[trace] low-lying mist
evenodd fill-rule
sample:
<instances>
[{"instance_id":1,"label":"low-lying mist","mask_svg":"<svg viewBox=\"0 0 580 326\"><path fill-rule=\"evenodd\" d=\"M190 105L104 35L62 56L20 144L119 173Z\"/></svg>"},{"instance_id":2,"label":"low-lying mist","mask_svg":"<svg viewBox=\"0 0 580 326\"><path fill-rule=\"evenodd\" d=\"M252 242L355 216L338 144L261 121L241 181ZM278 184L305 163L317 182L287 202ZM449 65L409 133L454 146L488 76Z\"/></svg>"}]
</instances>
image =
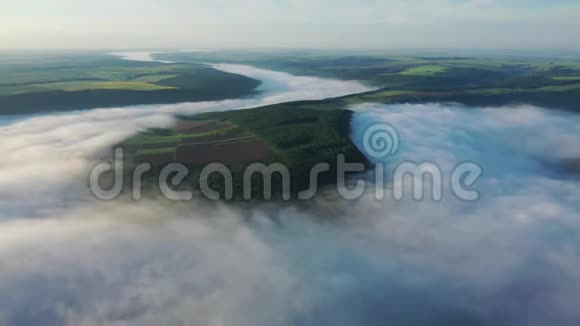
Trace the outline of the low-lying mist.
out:
<instances>
[{"instance_id":1,"label":"low-lying mist","mask_svg":"<svg viewBox=\"0 0 580 326\"><path fill-rule=\"evenodd\" d=\"M273 209L267 205L241 209L221 204L156 200L101 202L91 197L86 186L86 171L103 150L143 127L171 125L175 113L236 109L270 102L333 96L334 86L320 79L288 80L292 75L269 75L277 85L259 99L87 111L30 118L1 127L0 183L0 325L387 325L579 325L580 315L576 305L580 300L580 182L559 168L560 159L577 158L580 117L534 107L468 108L437 104L413 105L366 105L357 107L352 126L353 139L358 145L366 127L376 122L387 122L399 131L401 142L399 153L386 159L387 170L400 161L434 161L445 173L466 159L480 164L485 173L475 186L482 199L469 203L447 195L442 201L376 200L371 193L356 201L347 202L322 196L312 203L312 210L289 206ZM362 84L340 84L344 93L362 91ZM247 73L248 67L221 68ZM258 71L261 80L267 79L267 72Z\"/></svg>"}]
</instances>

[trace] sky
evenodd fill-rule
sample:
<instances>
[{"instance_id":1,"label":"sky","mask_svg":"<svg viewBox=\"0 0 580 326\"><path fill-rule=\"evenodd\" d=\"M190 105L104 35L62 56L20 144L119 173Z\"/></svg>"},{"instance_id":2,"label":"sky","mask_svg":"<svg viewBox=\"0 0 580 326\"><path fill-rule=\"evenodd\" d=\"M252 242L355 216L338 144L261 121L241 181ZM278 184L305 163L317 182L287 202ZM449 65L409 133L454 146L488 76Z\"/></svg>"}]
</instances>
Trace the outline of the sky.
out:
<instances>
[{"instance_id":1,"label":"sky","mask_svg":"<svg viewBox=\"0 0 580 326\"><path fill-rule=\"evenodd\" d=\"M95 49L176 48L297 48L384 49L410 48L499 49L580 49L580 43L575 41L580 30L580 3L576 0L381 0L145 0L111 0L89 1L67 0L3 0L0 16L0 49L61 48Z\"/></svg>"}]
</instances>

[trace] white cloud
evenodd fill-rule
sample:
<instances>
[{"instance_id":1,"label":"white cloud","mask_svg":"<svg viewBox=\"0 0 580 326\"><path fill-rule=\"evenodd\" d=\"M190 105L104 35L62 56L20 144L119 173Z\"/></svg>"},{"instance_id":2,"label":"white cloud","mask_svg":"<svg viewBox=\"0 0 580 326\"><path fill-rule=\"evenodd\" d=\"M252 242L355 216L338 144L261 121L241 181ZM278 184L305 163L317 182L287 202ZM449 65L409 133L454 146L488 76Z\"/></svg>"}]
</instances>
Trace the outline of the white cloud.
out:
<instances>
[{"instance_id":1,"label":"white cloud","mask_svg":"<svg viewBox=\"0 0 580 326\"><path fill-rule=\"evenodd\" d=\"M0 35L4 41L0 46L8 48L64 48L71 47L90 48L219 47L286 47L383 48L413 47L464 48L478 47L491 48L577 48L577 44L569 41L575 38L573 32L579 28L580 5L567 1L555 1L548 3L511 3L492 1L417 0L413 1L353 1L349 0L293 1L280 2L260 0L246 1L116 1L84 2L61 0L48 2L47 1L10 2L0 13Z\"/></svg>"}]
</instances>

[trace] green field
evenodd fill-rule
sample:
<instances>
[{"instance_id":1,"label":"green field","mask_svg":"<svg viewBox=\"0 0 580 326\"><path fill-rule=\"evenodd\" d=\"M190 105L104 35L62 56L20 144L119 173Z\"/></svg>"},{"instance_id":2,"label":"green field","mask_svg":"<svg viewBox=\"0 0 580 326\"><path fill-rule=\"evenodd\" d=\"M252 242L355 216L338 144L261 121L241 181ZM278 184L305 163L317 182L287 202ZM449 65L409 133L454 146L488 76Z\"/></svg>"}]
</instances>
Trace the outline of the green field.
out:
<instances>
[{"instance_id":1,"label":"green field","mask_svg":"<svg viewBox=\"0 0 580 326\"><path fill-rule=\"evenodd\" d=\"M179 75L164 74L161 74L157 75L148 75L134 79L135 82L154 83L155 83L168 79L178 77Z\"/></svg>"},{"instance_id":2,"label":"green field","mask_svg":"<svg viewBox=\"0 0 580 326\"><path fill-rule=\"evenodd\" d=\"M399 73L402 75L407 76L432 76L437 74L444 73L448 68L443 66L431 65L426 65L424 66L419 66L407 69Z\"/></svg>"},{"instance_id":3,"label":"green field","mask_svg":"<svg viewBox=\"0 0 580 326\"><path fill-rule=\"evenodd\" d=\"M557 77L553 77L554 80L565 81L580 81L580 76L559 76Z\"/></svg>"},{"instance_id":4,"label":"green field","mask_svg":"<svg viewBox=\"0 0 580 326\"><path fill-rule=\"evenodd\" d=\"M566 91L576 90L580 91L580 83L573 83L575 84L559 85L546 86L539 88L538 89L538 90L543 91L549 91L553 92Z\"/></svg>"},{"instance_id":5,"label":"green field","mask_svg":"<svg viewBox=\"0 0 580 326\"><path fill-rule=\"evenodd\" d=\"M130 81L71 81L67 82L58 82L34 84L28 84L20 86L8 86L0 87L0 95L7 95L28 93L56 91L62 91L71 92L85 90L126 90L147 91L171 89L175 89L175 87L165 86L146 82Z\"/></svg>"}]
</instances>

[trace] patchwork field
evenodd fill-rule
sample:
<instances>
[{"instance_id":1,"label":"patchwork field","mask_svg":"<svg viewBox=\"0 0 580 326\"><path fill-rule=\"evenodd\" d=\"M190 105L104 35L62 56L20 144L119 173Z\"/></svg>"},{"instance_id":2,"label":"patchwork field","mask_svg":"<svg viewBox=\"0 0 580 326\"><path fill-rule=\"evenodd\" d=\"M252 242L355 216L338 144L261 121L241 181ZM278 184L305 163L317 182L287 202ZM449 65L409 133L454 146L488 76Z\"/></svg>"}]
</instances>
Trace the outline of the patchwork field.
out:
<instances>
[{"instance_id":1,"label":"patchwork field","mask_svg":"<svg viewBox=\"0 0 580 326\"><path fill-rule=\"evenodd\" d=\"M365 158L352 143L349 137L349 123L352 112L345 110L319 110L297 107L291 104L236 111L207 113L193 116L180 116L175 127L170 129L148 129L120 144L127 150L129 163L150 162L157 173L163 165L172 162L182 163L190 168L191 176L191 183L195 189L196 176L208 163L224 163L233 173L236 197L241 195L241 183L243 172L249 164L258 162L266 164L275 163L283 163L290 171L292 192L296 193L309 185L309 171L316 163L329 163L330 171L320 174L319 184L335 183L337 155L343 154L348 162L366 162ZM255 198L261 197L261 187L257 186L252 190ZM215 190L223 192L223 182L218 181L214 182ZM276 184L276 190L282 189ZM263 181L258 179L256 185Z\"/></svg>"},{"instance_id":2,"label":"patchwork field","mask_svg":"<svg viewBox=\"0 0 580 326\"><path fill-rule=\"evenodd\" d=\"M147 82L137 81L70 81L68 82L58 82L48 83L30 84L15 86L6 86L0 87L0 95L8 95L39 92L60 91L70 92L86 90L125 90L148 91L170 89L176 89L174 87L159 85Z\"/></svg>"},{"instance_id":3,"label":"patchwork field","mask_svg":"<svg viewBox=\"0 0 580 326\"><path fill-rule=\"evenodd\" d=\"M432 65L427 65L423 66L419 66L407 69L399 73L400 75L409 76L432 76L440 73L444 73L448 68L444 66Z\"/></svg>"},{"instance_id":4,"label":"patchwork field","mask_svg":"<svg viewBox=\"0 0 580 326\"><path fill-rule=\"evenodd\" d=\"M236 164L243 164L247 162L268 161L274 157L273 150L262 141L234 123L227 121L210 120L196 121L180 120L174 130L149 130L134 137L125 142L124 146L130 153L134 153L134 159L136 163L148 162L155 166L161 166L170 162L178 162L189 165L203 165L213 163Z\"/></svg>"}]
</instances>

